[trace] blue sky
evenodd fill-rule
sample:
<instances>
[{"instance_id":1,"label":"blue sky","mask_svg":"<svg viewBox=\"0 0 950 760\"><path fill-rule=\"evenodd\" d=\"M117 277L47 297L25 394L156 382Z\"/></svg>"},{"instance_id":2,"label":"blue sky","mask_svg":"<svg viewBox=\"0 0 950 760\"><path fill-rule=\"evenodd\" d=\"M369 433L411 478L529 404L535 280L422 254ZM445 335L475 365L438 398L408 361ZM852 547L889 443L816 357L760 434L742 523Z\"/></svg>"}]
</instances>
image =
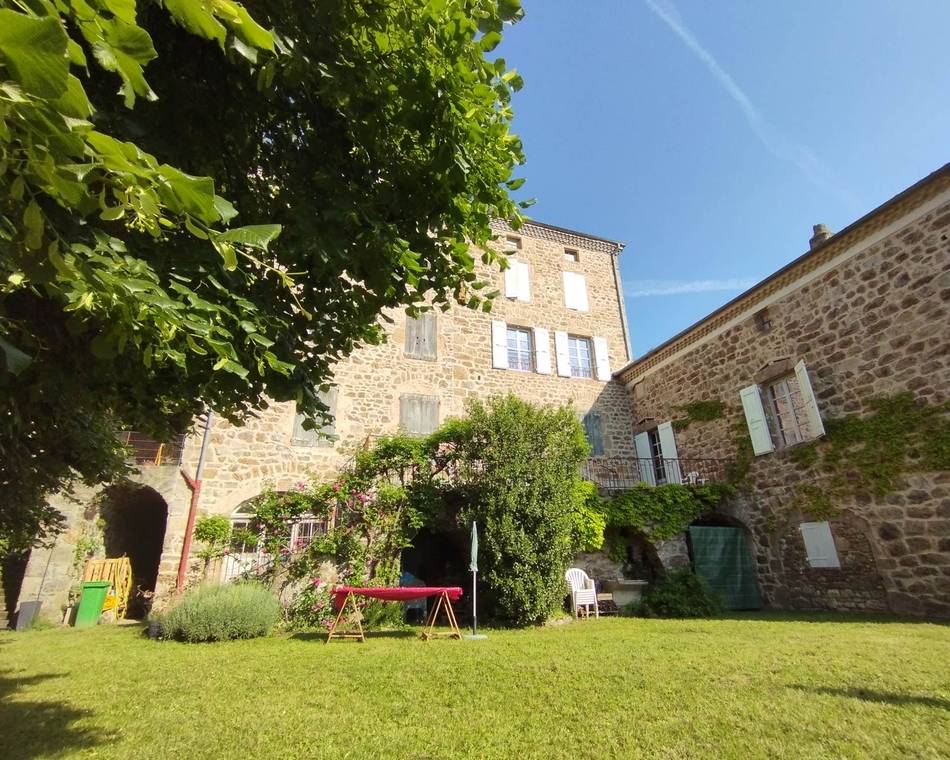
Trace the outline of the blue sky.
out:
<instances>
[{"instance_id":1,"label":"blue sky","mask_svg":"<svg viewBox=\"0 0 950 760\"><path fill-rule=\"evenodd\" d=\"M796 0L783 3L678 0L523 0L526 19L509 29L499 53L525 76L526 88L515 97L516 130L524 140L528 162L521 172L528 179L519 195L538 199L528 213L539 220L626 242L621 261L634 354L641 355L808 249L811 225L822 222L837 231L950 160L950 3L945 0Z\"/></svg>"}]
</instances>

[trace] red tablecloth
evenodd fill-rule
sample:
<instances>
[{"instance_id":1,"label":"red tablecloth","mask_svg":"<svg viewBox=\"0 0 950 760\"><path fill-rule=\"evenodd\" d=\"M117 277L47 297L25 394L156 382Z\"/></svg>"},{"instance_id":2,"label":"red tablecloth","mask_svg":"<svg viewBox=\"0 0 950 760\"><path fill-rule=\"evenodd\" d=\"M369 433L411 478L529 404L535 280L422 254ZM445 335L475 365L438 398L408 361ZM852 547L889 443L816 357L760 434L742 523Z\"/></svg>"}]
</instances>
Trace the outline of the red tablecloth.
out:
<instances>
[{"instance_id":1,"label":"red tablecloth","mask_svg":"<svg viewBox=\"0 0 950 760\"><path fill-rule=\"evenodd\" d=\"M451 601L456 601L461 597L463 592L461 587L428 587L424 586L390 587L354 587L342 586L334 590L334 602L337 609L341 608L348 594L373 598L390 601L408 601L446 593Z\"/></svg>"}]
</instances>

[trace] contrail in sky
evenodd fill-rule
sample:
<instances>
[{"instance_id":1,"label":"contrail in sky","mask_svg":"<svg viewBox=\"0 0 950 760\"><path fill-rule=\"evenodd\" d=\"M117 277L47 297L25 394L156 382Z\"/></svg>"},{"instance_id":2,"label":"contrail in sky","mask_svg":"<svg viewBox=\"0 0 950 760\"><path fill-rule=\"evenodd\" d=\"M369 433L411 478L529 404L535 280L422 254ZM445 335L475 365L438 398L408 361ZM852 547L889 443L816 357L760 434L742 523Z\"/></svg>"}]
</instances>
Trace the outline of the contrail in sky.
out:
<instances>
[{"instance_id":1,"label":"contrail in sky","mask_svg":"<svg viewBox=\"0 0 950 760\"><path fill-rule=\"evenodd\" d=\"M625 290L625 296L631 298L651 296L659 296L720 291L743 291L753 286L758 281L750 278L731 278L733 279L684 281L676 280L643 280L636 283L629 289Z\"/></svg>"},{"instance_id":2,"label":"contrail in sky","mask_svg":"<svg viewBox=\"0 0 950 760\"><path fill-rule=\"evenodd\" d=\"M834 195L854 212L862 210L862 204L856 196L839 185L831 172L807 146L795 143L767 122L759 110L742 89L684 24L676 7L668 0L644 0L649 9L668 25L686 46L702 63L739 107L756 137L774 157L791 162L815 185Z\"/></svg>"}]
</instances>

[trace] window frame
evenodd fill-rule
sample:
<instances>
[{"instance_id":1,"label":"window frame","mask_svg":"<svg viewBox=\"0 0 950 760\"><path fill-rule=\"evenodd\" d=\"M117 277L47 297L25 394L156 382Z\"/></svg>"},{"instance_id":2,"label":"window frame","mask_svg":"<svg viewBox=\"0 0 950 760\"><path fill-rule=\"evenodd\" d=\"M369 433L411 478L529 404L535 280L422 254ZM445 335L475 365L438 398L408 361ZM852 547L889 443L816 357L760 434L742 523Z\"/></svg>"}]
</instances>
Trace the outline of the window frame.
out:
<instances>
[{"instance_id":1,"label":"window frame","mask_svg":"<svg viewBox=\"0 0 950 760\"><path fill-rule=\"evenodd\" d=\"M592 338L568 333L567 338L567 342L568 364L571 378L586 379L594 379L595 364L593 344ZM587 358L586 373L583 372L584 368L580 363L580 352L574 349L582 342L587 346ZM575 364L575 357L578 361Z\"/></svg>"},{"instance_id":2,"label":"window frame","mask_svg":"<svg viewBox=\"0 0 950 760\"><path fill-rule=\"evenodd\" d=\"M533 329L516 325L506 324L506 345L509 370L532 373L536 371L534 338ZM526 345L517 345L512 349L511 341L512 335L516 335L516 343L518 343L517 338L524 338ZM527 359L527 367L522 366L525 355Z\"/></svg>"},{"instance_id":3,"label":"window frame","mask_svg":"<svg viewBox=\"0 0 950 760\"><path fill-rule=\"evenodd\" d=\"M667 484L668 480L666 469L666 462L663 453L658 426L647 431L655 482L656 485L662 485Z\"/></svg>"}]
</instances>

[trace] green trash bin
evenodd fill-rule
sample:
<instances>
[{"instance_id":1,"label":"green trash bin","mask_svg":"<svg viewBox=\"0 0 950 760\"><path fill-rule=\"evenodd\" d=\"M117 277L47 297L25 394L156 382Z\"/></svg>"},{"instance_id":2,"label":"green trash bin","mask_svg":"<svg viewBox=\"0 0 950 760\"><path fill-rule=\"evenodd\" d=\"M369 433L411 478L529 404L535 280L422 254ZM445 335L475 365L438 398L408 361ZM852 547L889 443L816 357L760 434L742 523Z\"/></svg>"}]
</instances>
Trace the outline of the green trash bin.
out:
<instances>
[{"instance_id":1,"label":"green trash bin","mask_svg":"<svg viewBox=\"0 0 950 760\"><path fill-rule=\"evenodd\" d=\"M91 581L82 583L82 590L78 608L75 617L75 627L85 627L97 625L110 585L110 581Z\"/></svg>"}]
</instances>

